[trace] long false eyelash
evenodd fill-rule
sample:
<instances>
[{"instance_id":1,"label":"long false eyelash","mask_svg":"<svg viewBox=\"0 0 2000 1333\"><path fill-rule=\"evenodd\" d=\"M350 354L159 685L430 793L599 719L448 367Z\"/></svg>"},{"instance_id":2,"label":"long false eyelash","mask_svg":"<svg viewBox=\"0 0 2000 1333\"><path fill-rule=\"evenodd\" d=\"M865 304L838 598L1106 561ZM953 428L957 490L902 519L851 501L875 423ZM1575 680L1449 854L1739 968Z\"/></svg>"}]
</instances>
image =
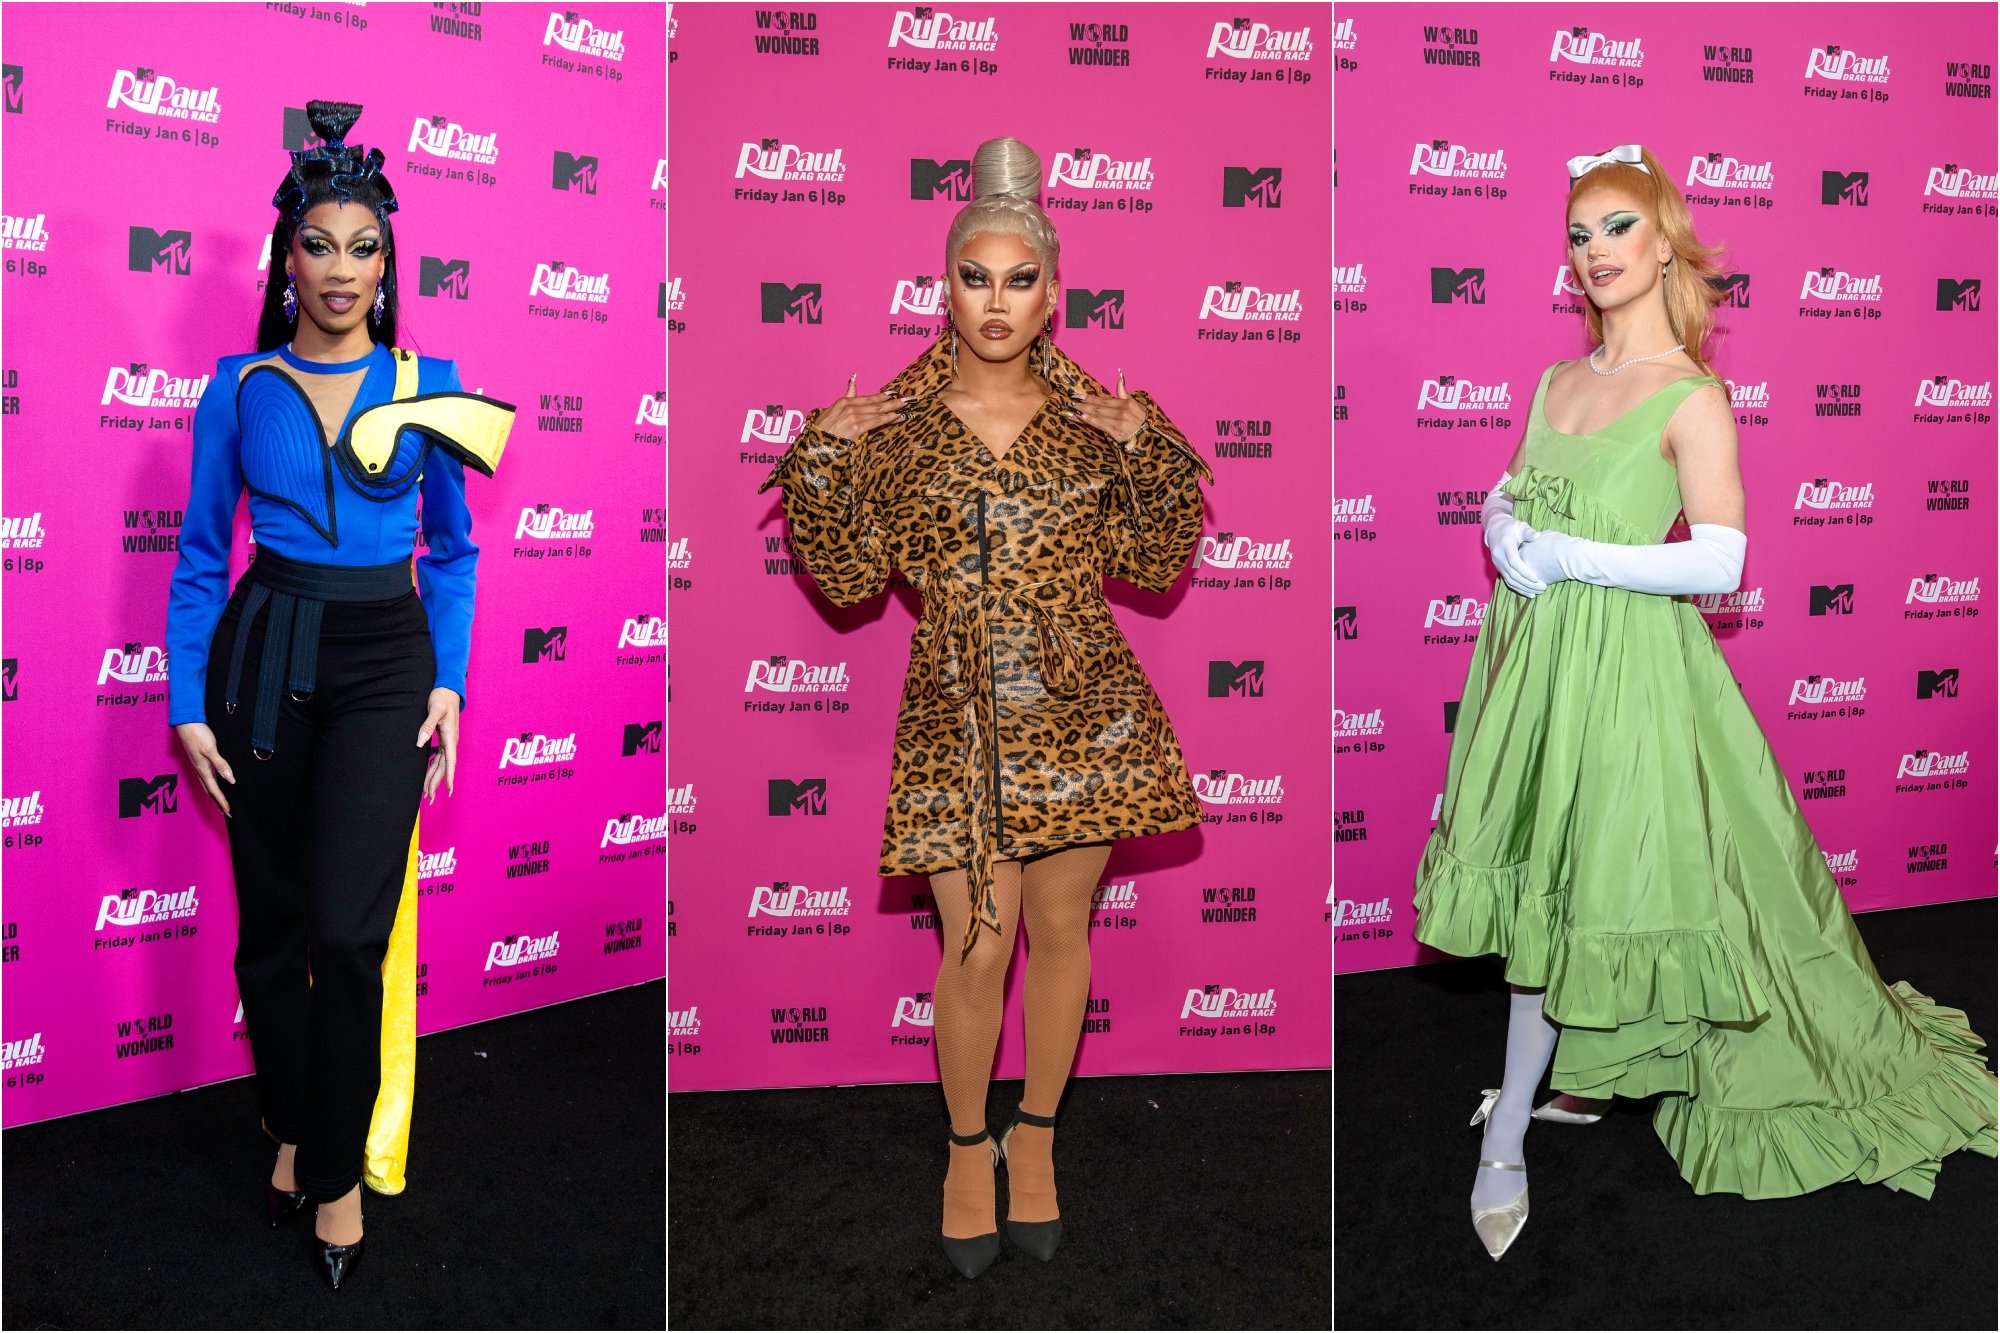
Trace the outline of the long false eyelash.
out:
<instances>
[{"instance_id":1,"label":"long false eyelash","mask_svg":"<svg viewBox=\"0 0 2000 1333\"><path fill-rule=\"evenodd\" d=\"M1016 274L1009 280L1010 284L1014 282L1024 282L1026 287L1032 287L1039 275L1031 271ZM985 281L985 276L969 270L960 270L960 280L968 284Z\"/></svg>"}]
</instances>

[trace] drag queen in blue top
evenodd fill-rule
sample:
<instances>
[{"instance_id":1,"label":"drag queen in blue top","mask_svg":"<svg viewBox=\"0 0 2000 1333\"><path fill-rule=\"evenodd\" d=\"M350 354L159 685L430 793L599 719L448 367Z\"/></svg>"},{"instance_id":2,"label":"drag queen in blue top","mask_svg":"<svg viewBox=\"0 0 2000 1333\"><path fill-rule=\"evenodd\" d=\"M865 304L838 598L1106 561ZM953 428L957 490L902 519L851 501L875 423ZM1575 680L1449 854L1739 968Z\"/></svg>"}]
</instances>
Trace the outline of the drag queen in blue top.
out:
<instances>
[{"instance_id":1,"label":"drag queen in blue top","mask_svg":"<svg viewBox=\"0 0 2000 1333\"><path fill-rule=\"evenodd\" d=\"M324 146L297 151L275 195L271 256L282 257L284 282L267 284L255 352L221 357L195 414L191 483L167 613L170 720L204 789L225 815L240 917L235 970L254 1059L264 1128L280 1145L265 1200L274 1227L316 1202L313 1266L337 1290L362 1257L361 1181L386 1194L401 1190L415 1030L406 949L414 923L415 824L421 800L451 789L466 685L478 553L465 492L465 468L492 475L512 423L512 406L463 391L455 364L394 347L398 314L393 192L380 171L384 153L344 144L361 106L310 101L307 116ZM256 553L231 592L228 570L235 510L246 493ZM391 975L391 1022L384 1024L384 959ZM419 524L429 549L411 564Z\"/></svg>"}]
</instances>

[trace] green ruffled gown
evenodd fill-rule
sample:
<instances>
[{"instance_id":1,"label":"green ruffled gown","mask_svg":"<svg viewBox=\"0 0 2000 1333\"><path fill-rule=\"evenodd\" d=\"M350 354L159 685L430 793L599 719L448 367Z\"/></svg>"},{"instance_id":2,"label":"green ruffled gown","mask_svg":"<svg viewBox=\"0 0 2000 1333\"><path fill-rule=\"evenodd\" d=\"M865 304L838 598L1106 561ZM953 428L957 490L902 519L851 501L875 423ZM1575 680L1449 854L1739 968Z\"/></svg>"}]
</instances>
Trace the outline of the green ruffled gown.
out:
<instances>
[{"instance_id":1,"label":"green ruffled gown","mask_svg":"<svg viewBox=\"0 0 2000 1333\"><path fill-rule=\"evenodd\" d=\"M1942 1156L1961 1148L1996 1155L1996 1085L1963 1012L1938 1005L1905 982L1883 984L1780 769L1711 632L1689 600L1562 580L1531 600L1496 581L1457 712L1439 823L1426 844L1416 876L1417 940L1454 955L1503 954L1508 982L1545 989L1543 1012L1561 1027L1550 1086L1581 1097L1660 1095L1653 1126L1694 1191L1786 1198L1852 1179L1930 1196ZM1600 542L1659 544L1681 508L1676 471L1658 453L1665 422L1706 375L1669 384L1595 436L1555 433L1540 414L1550 371L1535 391L1523 470L1506 487L1523 522Z\"/></svg>"}]
</instances>

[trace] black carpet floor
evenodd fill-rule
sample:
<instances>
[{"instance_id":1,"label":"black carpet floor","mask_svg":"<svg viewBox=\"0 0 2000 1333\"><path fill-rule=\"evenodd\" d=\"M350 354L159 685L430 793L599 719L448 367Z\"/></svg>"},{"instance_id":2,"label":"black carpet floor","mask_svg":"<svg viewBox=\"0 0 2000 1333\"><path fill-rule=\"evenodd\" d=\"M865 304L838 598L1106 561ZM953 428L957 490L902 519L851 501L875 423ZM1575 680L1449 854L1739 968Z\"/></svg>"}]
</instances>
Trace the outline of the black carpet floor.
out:
<instances>
[{"instance_id":1,"label":"black carpet floor","mask_svg":"<svg viewBox=\"0 0 2000 1333\"><path fill-rule=\"evenodd\" d=\"M1943 1161L1932 1199L1849 1182L1783 1201L1693 1194L1650 1127L1652 1100L1615 1100L1612 1114L1590 1126L1533 1122L1527 1140L1532 1212L1523 1232L1497 1265L1478 1242L1467 1211L1482 1131L1467 1126L1485 1088L1500 1084L1508 1007L1498 958L1344 976L1336 979L1336 1327L1344 1329L1992 1329L1996 1327L1996 1162L1965 1150ZM1991 1053L1996 1036L1995 902L1988 900L1864 914L1856 922L1885 983L1905 980L1940 1003L1963 1010Z\"/></svg>"},{"instance_id":2,"label":"black carpet floor","mask_svg":"<svg viewBox=\"0 0 2000 1333\"><path fill-rule=\"evenodd\" d=\"M1329 1075L1323 1071L1071 1079L1058 1114L1054 1157L1065 1232L1056 1256L1045 1266L1002 1240L1001 1257L971 1282L951 1268L938 1241L948 1125L936 1083L774 1091L672 1093L669 1099L669 1327L673 1329L1327 1329L1330 1325ZM987 1123L999 1133L1022 1093L1018 1079L991 1085ZM1006 1214L1005 1168L998 1178L998 1215Z\"/></svg>"},{"instance_id":3,"label":"black carpet floor","mask_svg":"<svg viewBox=\"0 0 2000 1333\"><path fill-rule=\"evenodd\" d=\"M263 1195L276 1152L259 1127L252 1083L246 1079L9 1130L0 1139L0 1210L5 1211L0 1321L8 1329L660 1329L664 1312L664 985L658 981L420 1038L406 1190L393 1198L362 1191L368 1250L349 1284L330 1292L310 1268L310 1213L274 1232L265 1221Z\"/></svg>"}]
</instances>

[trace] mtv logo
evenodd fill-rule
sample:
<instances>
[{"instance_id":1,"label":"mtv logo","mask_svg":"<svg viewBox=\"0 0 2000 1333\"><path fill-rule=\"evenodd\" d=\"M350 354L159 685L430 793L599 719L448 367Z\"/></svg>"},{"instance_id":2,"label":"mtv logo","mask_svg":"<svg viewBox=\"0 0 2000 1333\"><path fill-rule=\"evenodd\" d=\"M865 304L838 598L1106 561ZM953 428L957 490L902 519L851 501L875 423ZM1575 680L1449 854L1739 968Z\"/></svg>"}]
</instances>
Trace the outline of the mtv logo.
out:
<instances>
[{"instance_id":1,"label":"mtv logo","mask_svg":"<svg viewBox=\"0 0 2000 1333\"><path fill-rule=\"evenodd\" d=\"M591 195L597 194L597 178L599 159L597 155L574 155L555 149L553 156L553 188Z\"/></svg>"},{"instance_id":2,"label":"mtv logo","mask_svg":"<svg viewBox=\"0 0 2000 1333\"><path fill-rule=\"evenodd\" d=\"M795 286L776 282L760 283L761 323L798 323L816 325L822 323L822 284L817 282L800 283Z\"/></svg>"},{"instance_id":3,"label":"mtv logo","mask_svg":"<svg viewBox=\"0 0 2000 1333\"><path fill-rule=\"evenodd\" d=\"M1811 585L1809 591L1809 615L1814 616L1854 614L1854 584L1848 583L1837 585Z\"/></svg>"},{"instance_id":4,"label":"mtv logo","mask_svg":"<svg viewBox=\"0 0 2000 1333\"><path fill-rule=\"evenodd\" d=\"M657 318L666 318L667 296L667 288L666 283L663 279L658 285Z\"/></svg>"},{"instance_id":5,"label":"mtv logo","mask_svg":"<svg viewBox=\"0 0 2000 1333\"><path fill-rule=\"evenodd\" d=\"M1448 700L1443 703L1444 725L1445 734L1453 734L1455 729L1455 723L1461 700Z\"/></svg>"},{"instance_id":6,"label":"mtv logo","mask_svg":"<svg viewBox=\"0 0 2000 1333\"><path fill-rule=\"evenodd\" d=\"M169 773L151 779L139 778L120 778L118 786L119 818L134 818L147 811L157 814L167 814L176 812L178 775Z\"/></svg>"},{"instance_id":7,"label":"mtv logo","mask_svg":"<svg viewBox=\"0 0 2000 1333\"><path fill-rule=\"evenodd\" d=\"M1242 291L1243 284L1240 280L1225 280L1223 286L1225 293L1237 293Z\"/></svg>"},{"instance_id":8,"label":"mtv logo","mask_svg":"<svg viewBox=\"0 0 2000 1333\"><path fill-rule=\"evenodd\" d=\"M419 256L419 294L425 296L444 296L451 299L465 300L469 298L469 260L446 260L429 256Z\"/></svg>"},{"instance_id":9,"label":"mtv logo","mask_svg":"<svg viewBox=\"0 0 2000 1333\"><path fill-rule=\"evenodd\" d=\"M432 128L439 129L445 128L449 123L448 117L442 114L435 114L430 117L430 123Z\"/></svg>"},{"instance_id":10,"label":"mtv logo","mask_svg":"<svg viewBox=\"0 0 2000 1333\"><path fill-rule=\"evenodd\" d=\"M1983 283L1979 278L1957 279L1939 278L1937 289L1937 309L1941 311L1960 310L1975 312L1979 310Z\"/></svg>"},{"instance_id":11,"label":"mtv logo","mask_svg":"<svg viewBox=\"0 0 2000 1333\"><path fill-rule=\"evenodd\" d=\"M0 702L9 702L16 701L18 697L18 685L17 681L18 659L14 658L0 659Z\"/></svg>"},{"instance_id":12,"label":"mtv logo","mask_svg":"<svg viewBox=\"0 0 2000 1333\"><path fill-rule=\"evenodd\" d=\"M1209 664L1208 683L1208 697L1264 697L1264 661L1260 660L1238 663L1211 660Z\"/></svg>"},{"instance_id":13,"label":"mtv logo","mask_svg":"<svg viewBox=\"0 0 2000 1333\"><path fill-rule=\"evenodd\" d=\"M662 749L663 731L663 722L656 722L625 725L622 754L625 758L642 753L660 753Z\"/></svg>"},{"instance_id":14,"label":"mtv logo","mask_svg":"<svg viewBox=\"0 0 2000 1333\"><path fill-rule=\"evenodd\" d=\"M1937 697L1954 698L1958 696L1959 686L1959 670L1954 668L1935 671L1918 669L1917 698L1921 700Z\"/></svg>"},{"instance_id":15,"label":"mtv logo","mask_svg":"<svg viewBox=\"0 0 2000 1333\"><path fill-rule=\"evenodd\" d=\"M6 112L18 114L24 110L23 92L24 66L8 64L0 68L0 81L4 81L4 107Z\"/></svg>"},{"instance_id":16,"label":"mtv logo","mask_svg":"<svg viewBox=\"0 0 2000 1333\"><path fill-rule=\"evenodd\" d=\"M1124 328L1123 309L1124 289L1106 289L1098 291L1073 287L1063 292L1065 327L1075 328L1098 327L1108 329L1120 329Z\"/></svg>"},{"instance_id":17,"label":"mtv logo","mask_svg":"<svg viewBox=\"0 0 2000 1333\"><path fill-rule=\"evenodd\" d=\"M134 225L128 228L128 272L166 272L178 275L189 275L192 231L184 229L157 232L147 226Z\"/></svg>"},{"instance_id":18,"label":"mtv logo","mask_svg":"<svg viewBox=\"0 0 2000 1333\"><path fill-rule=\"evenodd\" d=\"M304 108L287 106L283 108L281 130L282 140L281 147L286 150L299 151L318 145L322 142L313 131Z\"/></svg>"},{"instance_id":19,"label":"mtv logo","mask_svg":"<svg viewBox=\"0 0 2000 1333\"><path fill-rule=\"evenodd\" d=\"M1076 161L1081 162L1086 160L1090 157L1092 150L1088 147L1072 149L1072 156Z\"/></svg>"},{"instance_id":20,"label":"mtv logo","mask_svg":"<svg viewBox=\"0 0 2000 1333\"><path fill-rule=\"evenodd\" d=\"M929 6L915 6L913 10L914 17L918 20L928 19L933 15L933 9Z\"/></svg>"},{"instance_id":21,"label":"mtv logo","mask_svg":"<svg viewBox=\"0 0 2000 1333\"><path fill-rule=\"evenodd\" d=\"M134 69L135 80L142 83L151 81L155 76L155 70L151 67L139 66Z\"/></svg>"},{"instance_id":22,"label":"mtv logo","mask_svg":"<svg viewBox=\"0 0 2000 1333\"><path fill-rule=\"evenodd\" d=\"M766 152L778 150L781 141L775 137L765 137L760 140L760 150Z\"/></svg>"},{"instance_id":23,"label":"mtv logo","mask_svg":"<svg viewBox=\"0 0 2000 1333\"><path fill-rule=\"evenodd\" d=\"M1432 304L1448 304L1457 302L1471 304L1486 304L1485 267L1479 266L1460 270L1435 266L1430 269Z\"/></svg>"},{"instance_id":24,"label":"mtv logo","mask_svg":"<svg viewBox=\"0 0 2000 1333\"><path fill-rule=\"evenodd\" d=\"M557 626L544 630L531 627L524 631L523 662L529 664L546 661L557 662L566 660L567 626Z\"/></svg>"},{"instance_id":25,"label":"mtv logo","mask_svg":"<svg viewBox=\"0 0 2000 1333\"><path fill-rule=\"evenodd\" d=\"M1282 169L1277 167L1254 169L1227 166L1223 168L1222 206L1241 208L1253 202L1262 208L1277 208L1281 202Z\"/></svg>"},{"instance_id":26,"label":"mtv logo","mask_svg":"<svg viewBox=\"0 0 2000 1333\"><path fill-rule=\"evenodd\" d=\"M1248 29L1251 21L1248 17L1233 17L1231 21L1232 31L1239 31ZM1212 991L1214 987L1209 987L1208 990Z\"/></svg>"},{"instance_id":27,"label":"mtv logo","mask_svg":"<svg viewBox=\"0 0 2000 1333\"><path fill-rule=\"evenodd\" d=\"M969 158L936 160L913 157L910 161L910 199L920 201L942 198L967 203L971 197L971 163Z\"/></svg>"},{"instance_id":28,"label":"mtv logo","mask_svg":"<svg viewBox=\"0 0 2000 1333\"><path fill-rule=\"evenodd\" d=\"M1335 606L1334 611L1334 636L1336 640L1353 640L1358 638L1358 608L1354 606Z\"/></svg>"},{"instance_id":29,"label":"mtv logo","mask_svg":"<svg viewBox=\"0 0 2000 1333\"><path fill-rule=\"evenodd\" d=\"M774 778L768 782L768 813L774 817L795 814L822 816L826 814L826 778L818 778L796 781Z\"/></svg>"},{"instance_id":30,"label":"mtv logo","mask_svg":"<svg viewBox=\"0 0 2000 1333\"><path fill-rule=\"evenodd\" d=\"M1866 206L1868 201L1869 172L1865 170L1850 172L1823 170L1821 174L1821 203L1826 206L1835 205L1845 202L1857 206Z\"/></svg>"}]
</instances>

